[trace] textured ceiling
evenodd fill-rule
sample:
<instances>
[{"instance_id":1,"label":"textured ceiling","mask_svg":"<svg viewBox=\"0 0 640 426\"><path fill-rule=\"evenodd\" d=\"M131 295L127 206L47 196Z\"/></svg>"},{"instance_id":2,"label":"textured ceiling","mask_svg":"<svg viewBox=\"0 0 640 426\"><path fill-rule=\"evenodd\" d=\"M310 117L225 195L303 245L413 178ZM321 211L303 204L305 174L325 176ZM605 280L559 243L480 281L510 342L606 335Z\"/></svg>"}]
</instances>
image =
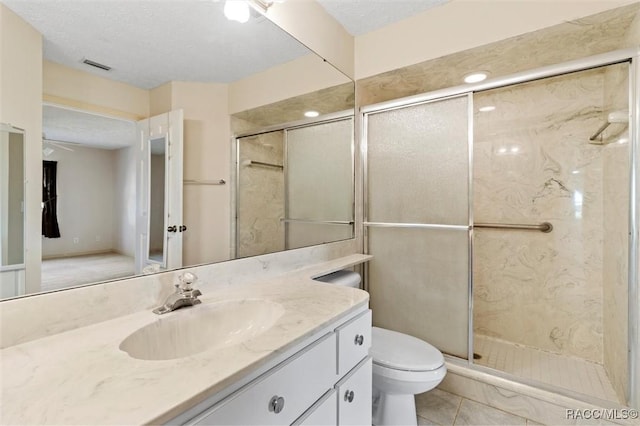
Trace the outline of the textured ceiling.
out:
<instances>
[{"instance_id":1,"label":"textured ceiling","mask_svg":"<svg viewBox=\"0 0 640 426\"><path fill-rule=\"evenodd\" d=\"M3 0L1 1L44 35L44 55L45 59L146 89L154 88L169 81L231 82L307 54L308 50L274 24L256 13L248 23L241 24L227 20L223 14L223 3L206 0ZM80 63L85 58L110 66L113 70L106 72Z\"/></svg>"},{"instance_id":2,"label":"textured ceiling","mask_svg":"<svg viewBox=\"0 0 640 426\"><path fill-rule=\"evenodd\" d=\"M45 105L43 109L43 133L47 139L75 143L87 146L106 149L117 149L130 146L135 142L136 134L136 125L130 121L115 119L53 106Z\"/></svg>"},{"instance_id":3,"label":"textured ceiling","mask_svg":"<svg viewBox=\"0 0 640 426\"><path fill-rule=\"evenodd\" d=\"M325 9L330 14L341 23L344 28L352 35L360 35L380 28L390 24L413 16L434 7L445 3L450 0L317 0Z\"/></svg>"},{"instance_id":4,"label":"textured ceiling","mask_svg":"<svg viewBox=\"0 0 640 426\"><path fill-rule=\"evenodd\" d=\"M306 48L264 17L254 13L251 20L244 24L228 21L223 14L223 1L207 0L0 0L44 35L44 59L146 89L154 88L169 81L232 82L310 53ZM48 106L43 109L43 130L47 138L109 149L117 149L131 144L135 126L129 122ZM353 35L365 33L416 14L448 0L318 0ZM103 71L81 63L84 58L113 67L111 71Z\"/></svg>"}]
</instances>

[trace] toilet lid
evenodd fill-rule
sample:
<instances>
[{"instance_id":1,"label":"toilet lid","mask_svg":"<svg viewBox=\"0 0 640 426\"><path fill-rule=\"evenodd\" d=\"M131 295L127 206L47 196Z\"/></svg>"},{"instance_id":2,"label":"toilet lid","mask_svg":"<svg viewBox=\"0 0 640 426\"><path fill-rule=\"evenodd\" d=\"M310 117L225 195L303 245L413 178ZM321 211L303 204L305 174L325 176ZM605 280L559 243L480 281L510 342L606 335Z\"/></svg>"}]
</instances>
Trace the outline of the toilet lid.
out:
<instances>
[{"instance_id":1,"label":"toilet lid","mask_svg":"<svg viewBox=\"0 0 640 426\"><path fill-rule=\"evenodd\" d=\"M440 351L426 342L417 338L401 333L376 327L372 327L372 341L371 354L374 363L391 368L410 371L428 371L440 368L444 363L444 357Z\"/></svg>"}]
</instances>

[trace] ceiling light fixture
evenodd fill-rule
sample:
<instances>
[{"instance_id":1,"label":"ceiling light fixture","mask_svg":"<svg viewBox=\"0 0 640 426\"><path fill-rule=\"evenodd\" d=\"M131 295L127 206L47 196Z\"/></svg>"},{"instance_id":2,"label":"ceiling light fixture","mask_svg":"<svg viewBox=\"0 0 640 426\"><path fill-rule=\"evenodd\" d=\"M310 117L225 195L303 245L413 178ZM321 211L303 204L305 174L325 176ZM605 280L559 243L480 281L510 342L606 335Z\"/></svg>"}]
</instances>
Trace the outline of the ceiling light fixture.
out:
<instances>
[{"instance_id":1,"label":"ceiling light fixture","mask_svg":"<svg viewBox=\"0 0 640 426\"><path fill-rule=\"evenodd\" d=\"M226 18L232 21L236 21L240 23L245 23L249 20L250 16L249 4L244 0L226 0L224 7L224 14Z\"/></svg>"},{"instance_id":2,"label":"ceiling light fixture","mask_svg":"<svg viewBox=\"0 0 640 426\"><path fill-rule=\"evenodd\" d=\"M249 7L251 7L260 13L266 14L267 10L272 6L274 2L283 2L284 0L275 1L273 0L225 0L224 13L227 19L243 23L247 22L251 16Z\"/></svg>"},{"instance_id":3,"label":"ceiling light fixture","mask_svg":"<svg viewBox=\"0 0 640 426\"><path fill-rule=\"evenodd\" d=\"M469 74L467 74L464 78L464 82L467 83L477 83L483 81L488 77L488 73L483 71L478 71L480 72L476 72Z\"/></svg>"},{"instance_id":4,"label":"ceiling light fixture","mask_svg":"<svg viewBox=\"0 0 640 426\"><path fill-rule=\"evenodd\" d=\"M320 115L318 111L310 110L311 111L306 111L304 114L305 117L312 118L317 117Z\"/></svg>"}]
</instances>

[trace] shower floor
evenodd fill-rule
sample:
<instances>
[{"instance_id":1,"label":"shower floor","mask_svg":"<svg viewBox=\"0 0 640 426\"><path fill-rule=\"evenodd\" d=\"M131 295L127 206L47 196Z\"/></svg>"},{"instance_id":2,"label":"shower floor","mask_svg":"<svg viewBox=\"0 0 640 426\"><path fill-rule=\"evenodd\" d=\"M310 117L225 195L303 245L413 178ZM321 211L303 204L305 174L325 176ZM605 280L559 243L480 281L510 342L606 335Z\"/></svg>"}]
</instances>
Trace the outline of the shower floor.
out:
<instances>
[{"instance_id":1,"label":"shower floor","mask_svg":"<svg viewBox=\"0 0 640 426\"><path fill-rule=\"evenodd\" d=\"M474 353L480 355L481 359L475 359L474 363L525 378L541 382L598 398L620 403L602 365L575 357L565 356L476 334L474 338Z\"/></svg>"}]
</instances>

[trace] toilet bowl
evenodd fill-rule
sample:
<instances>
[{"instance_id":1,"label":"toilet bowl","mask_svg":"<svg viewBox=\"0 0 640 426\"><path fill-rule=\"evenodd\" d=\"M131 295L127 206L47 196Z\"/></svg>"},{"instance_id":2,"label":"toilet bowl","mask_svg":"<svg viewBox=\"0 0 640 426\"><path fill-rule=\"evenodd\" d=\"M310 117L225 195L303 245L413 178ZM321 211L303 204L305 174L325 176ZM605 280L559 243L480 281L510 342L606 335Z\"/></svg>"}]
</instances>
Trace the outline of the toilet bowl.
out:
<instances>
[{"instance_id":1,"label":"toilet bowl","mask_svg":"<svg viewBox=\"0 0 640 426\"><path fill-rule=\"evenodd\" d=\"M373 359L373 424L378 426L387 425L417 425L417 419L414 394L426 392L436 387L444 378L446 374L446 368L442 353L431 345L417 338L401 333L373 326L371 355Z\"/></svg>"},{"instance_id":2,"label":"toilet bowl","mask_svg":"<svg viewBox=\"0 0 640 426\"><path fill-rule=\"evenodd\" d=\"M436 387L444 378L446 374L446 368L443 355L440 351L423 340L401 333L377 327L372 327L372 342L370 354L373 360L373 399L372 403L373 415L372 419L375 426L396 425L417 425L417 417L415 403L415 394L426 392ZM359 287L360 281L360 275L351 271L340 271L318 278L315 280L352 287Z\"/></svg>"}]
</instances>

